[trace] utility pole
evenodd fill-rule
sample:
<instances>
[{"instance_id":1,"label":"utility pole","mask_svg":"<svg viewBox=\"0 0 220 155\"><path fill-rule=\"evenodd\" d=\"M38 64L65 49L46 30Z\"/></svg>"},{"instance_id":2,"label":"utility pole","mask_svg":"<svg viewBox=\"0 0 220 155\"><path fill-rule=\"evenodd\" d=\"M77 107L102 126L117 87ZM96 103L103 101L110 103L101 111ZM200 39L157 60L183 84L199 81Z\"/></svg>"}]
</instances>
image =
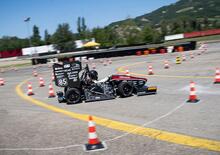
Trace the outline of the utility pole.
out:
<instances>
[{"instance_id":1,"label":"utility pole","mask_svg":"<svg viewBox=\"0 0 220 155\"><path fill-rule=\"evenodd\" d=\"M29 42L29 46L31 49L32 45L30 32L30 19L32 18L28 17L23 21L26 23L27 29L27 33ZM31 52L31 55L33 55L33 52Z\"/></svg>"}]
</instances>

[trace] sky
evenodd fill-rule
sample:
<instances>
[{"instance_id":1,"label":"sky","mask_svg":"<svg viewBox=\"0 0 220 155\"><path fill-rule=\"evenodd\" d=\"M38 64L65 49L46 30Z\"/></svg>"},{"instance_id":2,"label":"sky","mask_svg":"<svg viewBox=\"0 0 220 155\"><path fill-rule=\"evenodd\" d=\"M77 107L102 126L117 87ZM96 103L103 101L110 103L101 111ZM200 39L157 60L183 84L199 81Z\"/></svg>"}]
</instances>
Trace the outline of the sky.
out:
<instances>
[{"instance_id":1,"label":"sky","mask_svg":"<svg viewBox=\"0 0 220 155\"><path fill-rule=\"evenodd\" d=\"M5 36L16 36L21 38L25 38L28 36L28 32L27 23L24 22L24 18L31 17L30 24L29 22L31 30L34 24L39 27L41 35L42 37L44 34L44 30L47 29L50 34L54 33L56 29L58 24L65 23L69 23L72 31L76 33L76 23L79 16L85 18L86 24L90 29L96 27L103 27L113 22L123 20L129 17L133 18L150 12L162 6L177 2L177 0L117 0L0 0L0 37Z\"/></svg>"}]
</instances>

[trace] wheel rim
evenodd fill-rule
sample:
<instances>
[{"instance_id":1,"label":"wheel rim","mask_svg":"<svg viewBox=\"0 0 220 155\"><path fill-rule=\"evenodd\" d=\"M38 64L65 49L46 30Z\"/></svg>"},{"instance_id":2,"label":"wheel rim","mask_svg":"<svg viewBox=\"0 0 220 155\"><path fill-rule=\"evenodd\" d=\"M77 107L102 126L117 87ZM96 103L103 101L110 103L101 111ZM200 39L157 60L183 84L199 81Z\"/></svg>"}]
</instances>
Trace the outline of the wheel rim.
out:
<instances>
[{"instance_id":1,"label":"wheel rim","mask_svg":"<svg viewBox=\"0 0 220 155\"><path fill-rule=\"evenodd\" d=\"M74 93L70 95L69 100L72 101L77 101L79 99L80 95L76 93Z\"/></svg>"},{"instance_id":2,"label":"wheel rim","mask_svg":"<svg viewBox=\"0 0 220 155\"><path fill-rule=\"evenodd\" d=\"M130 94L132 89L132 86L128 85L124 86L123 90L126 95Z\"/></svg>"}]
</instances>

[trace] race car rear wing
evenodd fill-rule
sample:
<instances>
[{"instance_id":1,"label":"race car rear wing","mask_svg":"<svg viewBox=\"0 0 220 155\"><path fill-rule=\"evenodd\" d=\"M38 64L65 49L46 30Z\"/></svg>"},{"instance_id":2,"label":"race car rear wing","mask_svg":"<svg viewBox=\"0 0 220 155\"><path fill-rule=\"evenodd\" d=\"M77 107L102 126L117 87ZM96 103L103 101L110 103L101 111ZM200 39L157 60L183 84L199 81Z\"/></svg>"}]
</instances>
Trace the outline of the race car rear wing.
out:
<instances>
[{"instance_id":1,"label":"race car rear wing","mask_svg":"<svg viewBox=\"0 0 220 155\"><path fill-rule=\"evenodd\" d=\"M62 64L55 63L53 66L53 71L55 78L55 82L56 86L61 87L80 87L79 73L82 69L82 67L81 62L77 61L73 62L66 62Z\"/></svg>"}]
</instances>

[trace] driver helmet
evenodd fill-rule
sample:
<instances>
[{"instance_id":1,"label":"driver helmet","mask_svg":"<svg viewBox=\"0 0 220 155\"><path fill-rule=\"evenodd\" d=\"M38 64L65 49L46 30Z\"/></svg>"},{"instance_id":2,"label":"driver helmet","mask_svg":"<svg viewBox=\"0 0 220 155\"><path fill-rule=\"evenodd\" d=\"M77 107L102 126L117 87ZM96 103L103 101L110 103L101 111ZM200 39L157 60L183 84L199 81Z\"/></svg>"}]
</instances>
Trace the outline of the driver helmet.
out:
<instances>
[{"instance_id":1,"label":"driver helmet","mask_svg":"<svg viewBox=\"0 0 220 155\"><path fill-rule=\"evenodd\" d=\"M98 80L98 75L97 71L93 70L92 69L89 73L90 78L93 80Z\"/></svg>"}]
</instances>

